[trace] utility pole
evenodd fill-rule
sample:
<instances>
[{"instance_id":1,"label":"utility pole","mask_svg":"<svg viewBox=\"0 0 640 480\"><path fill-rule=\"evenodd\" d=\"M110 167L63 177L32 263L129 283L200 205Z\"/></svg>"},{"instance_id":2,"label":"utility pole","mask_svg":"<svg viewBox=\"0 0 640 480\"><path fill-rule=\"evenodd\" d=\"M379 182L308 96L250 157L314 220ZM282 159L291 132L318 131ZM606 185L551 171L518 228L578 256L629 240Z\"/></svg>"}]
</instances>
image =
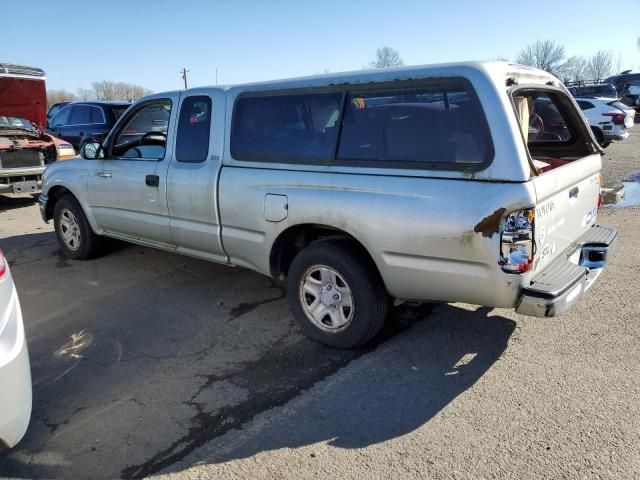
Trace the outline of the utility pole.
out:
<instances>
[{"instance_id":1,"label":"utility pole","mask_svg":"<svg viewBox=\"0 0 640 480\"><path fill-rule=\"evenodd\" d=\"M183 80L184 80L184 88L187 89L187 73L191 71L189 70L185 70L187 69L183 67L180 72Z\"/></svg>"}]
</instances>

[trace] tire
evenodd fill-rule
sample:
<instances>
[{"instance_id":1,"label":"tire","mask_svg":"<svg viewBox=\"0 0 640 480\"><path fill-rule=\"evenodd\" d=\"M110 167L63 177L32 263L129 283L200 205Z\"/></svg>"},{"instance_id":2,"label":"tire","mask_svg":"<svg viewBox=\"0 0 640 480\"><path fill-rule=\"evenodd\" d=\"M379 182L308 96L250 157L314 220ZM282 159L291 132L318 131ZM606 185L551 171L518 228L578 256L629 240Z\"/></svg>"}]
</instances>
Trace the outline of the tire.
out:
<instances>
[{"instance_id":1,"label":"tire","mask_svg":"<svg viewBox=\"0 0 640 480\"><path fill-rule=\"evenodd\" d=\"M605 142L604 137L604 136L601 130L597 128L592 128L595 137L599 144L602 148L606 148L609 144Z\"/></svg>"},{"instance_id":2,"label":"tire","mask_svg":"<svg viewBox=\"0 0 640 480\"><path fill-rule=\"evenodd\" d=\"M95 234L92 229L87 220L83 210L75 198L71 195L64 195L55 203L53 216L55 232L61 249L66 256L72 259L81 260L89 259L97 256L100 250L102 237Z\"/></svg>"},{"instance_id":3,"label":"tire","mask_svg":"<svg viewBox=\"0 0 640 480\"><path fill-rule=\"evenodd\" d=\"M388 305L388 295L374 263L347 242L335 241L322 241L310 245L297 254L290 267L286 283L289 304L295 318L306 335L312 339L330 347L345 349L357 347L367 342L375 336L382 327L387 315Z\"/></svg>"}]
</instances>

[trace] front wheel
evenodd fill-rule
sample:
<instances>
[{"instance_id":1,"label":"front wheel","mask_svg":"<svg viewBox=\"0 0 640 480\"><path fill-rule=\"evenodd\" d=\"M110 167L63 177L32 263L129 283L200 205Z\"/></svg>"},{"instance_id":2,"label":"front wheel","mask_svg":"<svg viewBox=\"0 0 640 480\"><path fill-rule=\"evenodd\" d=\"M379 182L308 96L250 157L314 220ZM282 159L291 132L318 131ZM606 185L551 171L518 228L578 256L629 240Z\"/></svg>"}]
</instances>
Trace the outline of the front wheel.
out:
<instances>
[{"instance_id":1,"label":"front wheel","mask_svg":"<svg viewBox=\"0 0 640 480\"><path fill-rule=\"evenodd\" d=\"M287 294L290 306L294 316L307 336L323 344L337 348L351 348L359 346L370 340L381 328L387 315L388 303L388 295L373 262L346 242L325 241L312 244L301 251L294 259L288 272L287 285Z\"/></svg>"},{"instance_id":2,"label":"front wheel","mask_svg":"<svg viewBox=\"0 0 640 480\"><path fill-rule=\"evenodd\" d=\"M75 198L70 195L65 195L56 202L53 216L55 232L60 246L64 254L69 258L81 260L91 258L97 255L100 249L101 237L94 233L81 207Z\"/></svg>"}]
</instances>

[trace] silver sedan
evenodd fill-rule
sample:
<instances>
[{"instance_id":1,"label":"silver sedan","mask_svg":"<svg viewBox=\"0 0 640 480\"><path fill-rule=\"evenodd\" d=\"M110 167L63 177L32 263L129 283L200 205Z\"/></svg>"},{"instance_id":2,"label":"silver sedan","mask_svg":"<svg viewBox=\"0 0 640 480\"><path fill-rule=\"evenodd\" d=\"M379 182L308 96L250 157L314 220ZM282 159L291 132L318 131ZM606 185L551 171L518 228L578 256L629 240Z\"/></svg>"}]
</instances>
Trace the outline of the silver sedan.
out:
<instances>
[{"instance_id":1,"label":"silver sedan","mask_svg":"<svg viewBox=\"0 0 640 480\"><path fill-rule=\"evenodd\" d=\"M11 448L20 441L26 432L30 419L32 404L32 394L30 365L21 309L16 289L12 279L8 263L0 250L0 442Z\"/></svg>"}]
</instances>

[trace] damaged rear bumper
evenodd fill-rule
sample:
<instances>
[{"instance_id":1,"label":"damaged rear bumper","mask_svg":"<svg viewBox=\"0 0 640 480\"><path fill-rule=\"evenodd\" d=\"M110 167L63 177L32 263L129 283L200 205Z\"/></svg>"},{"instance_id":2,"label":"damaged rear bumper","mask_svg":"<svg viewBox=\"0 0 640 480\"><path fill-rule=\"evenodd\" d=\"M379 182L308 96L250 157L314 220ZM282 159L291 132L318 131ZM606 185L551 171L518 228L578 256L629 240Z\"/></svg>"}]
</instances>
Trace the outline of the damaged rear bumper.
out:
<instances>
[{"instance_id":1,"label":"damaged rear bumper","mask_svg":"<svg viewBox=\"0 0 640 480\"><path fill-rule=\"evenodd\" d=\"M575 242L561 255L530 281L529 286L524 288L516 306L517 313L539 317L551 317L559 315L571 308L591 287L603 270L612 246L617 238L617 228L605 226L594 226Z\"/></svg>"}]
</instances>

